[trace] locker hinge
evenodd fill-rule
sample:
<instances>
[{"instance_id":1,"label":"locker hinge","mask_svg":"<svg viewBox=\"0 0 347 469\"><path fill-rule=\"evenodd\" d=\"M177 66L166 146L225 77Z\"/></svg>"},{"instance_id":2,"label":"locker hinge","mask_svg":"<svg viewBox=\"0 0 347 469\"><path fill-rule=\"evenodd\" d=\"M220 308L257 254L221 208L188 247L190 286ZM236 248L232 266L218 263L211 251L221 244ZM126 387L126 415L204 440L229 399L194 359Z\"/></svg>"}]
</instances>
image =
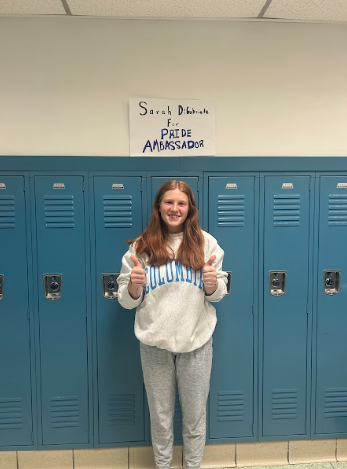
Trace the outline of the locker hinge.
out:
<instances>
[{"instance_id":1,"label":"locker hinge","mask_svg":"<svg viewBox=\"0 0 347 469\"><path fill-rule=\"evenodd\" d=\"M83 176L82 183L82 192L85 192L85 180Z\"/></svg>"},{"instance_id":2,"label":"locker hinge","mask_svg":"<svg viewBox=\"0 0 347 469\"><path fill-rule=\"evenodd\" d=\"M33 444L34 440L34 433L32 430L31 435L31 441Z\"/></svg>"},{"instance_id":3,"label":"locker hinge","mask_svg":"<svg viewBox=\"0 0 347 469\"><path fill-rule=\"evenodd\" d=\"M252 433L254 437L255 434L255 425L253 422L252 427Z\"/></svg>"},{"instance_id":4,"label":"locker hinge","mask_svg":"<svg viewBox=\"0 0 347 469\"><path fill-rule=\"evenodd\" d=\"M309 314L309 304L306 304L306 314Z\"/></svg>"},{"instance_id":5,"label":"locker hinge","mask_svg":"<svg viewBox=\"0 0 347 469\"><path fill-rule=\"evenodd\" d=\"M252 315L254 315L254 311L255 309L254 305L252 305Z\"/></svg>"},{"instance_id":6,"label":"locker hinge","mask_svg":"<svg viewBox=\"0 0 347 469\"><path fill-rule=\"evenodd\" d=\"M31 310L27 309L27 318L30 322L30 311Z\"/></svg>"}]
</instances>

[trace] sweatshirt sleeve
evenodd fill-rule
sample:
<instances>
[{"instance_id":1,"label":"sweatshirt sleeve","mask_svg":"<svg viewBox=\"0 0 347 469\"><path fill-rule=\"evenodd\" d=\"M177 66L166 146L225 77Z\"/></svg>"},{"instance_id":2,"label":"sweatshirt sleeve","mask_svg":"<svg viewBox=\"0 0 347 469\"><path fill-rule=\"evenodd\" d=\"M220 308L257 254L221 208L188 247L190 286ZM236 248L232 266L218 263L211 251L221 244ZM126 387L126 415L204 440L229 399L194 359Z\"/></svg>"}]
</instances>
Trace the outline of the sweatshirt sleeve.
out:
<instances>
[{"instance_id":1,"label":"sweatshirt sleeve","mask_svg":"<svg viewBox=\"0 0 347 469\"><path fill-rule=\"evenodd\" d=\"M207 261L212 255L216 255L216 259L213 265L216 268L218 285L216 291L210 295L205 295L206 300L213 302L218 302L223 299L227 292L227 273L222 270L222 266L224 257L224 252L222 248L218 244L216 240L212 236L208 234L208 239L205 238L206 247L205 248L205 261Z\"/></svg>"},{"instance_id":2,"label":"sweatshirt sleeve","mask_svg":"<svg viewBox=\"0 0 347 469\"><path fill-rule=\"evenodd\" d=\"M118 300L122 307L126 309L132 309L140 305L143 298L143 293L139 299L133 299L130 295L127 287L130 280L131 271L133 267L133 263L130 257L132 254L136 256L136 251L134 247L130 246L128 251L125 254L122 259L122 266L120 274L117 280L118 284Z\"/></svg>"}]
</instances>

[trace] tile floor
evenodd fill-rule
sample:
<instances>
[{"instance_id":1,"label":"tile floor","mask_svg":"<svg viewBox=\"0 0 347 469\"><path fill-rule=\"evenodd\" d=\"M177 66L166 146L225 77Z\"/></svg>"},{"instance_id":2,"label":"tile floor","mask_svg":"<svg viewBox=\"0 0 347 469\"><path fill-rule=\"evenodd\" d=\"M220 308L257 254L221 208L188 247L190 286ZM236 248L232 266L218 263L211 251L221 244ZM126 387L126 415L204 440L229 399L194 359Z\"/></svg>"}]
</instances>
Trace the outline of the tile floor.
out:
<instances>
[{"instance_id":1,"label":"tile floor","mask_svg":"<svg viewBox=\"0 0 347 469\"><path fill-rule=\"evenodd\" d=\"M237 468L241 467L255 469L347 469L347 439L328 439L324 440L312 440L223 444L206 445L202 468L207 469ZM0 469L154 469L154 463L152 447L122 447L124 448L94 449L23 451L0 451ZM176 445L174 449L174 457L172 469L182 469L183 463L182 445Z\"/></svg>"}]
</instances>

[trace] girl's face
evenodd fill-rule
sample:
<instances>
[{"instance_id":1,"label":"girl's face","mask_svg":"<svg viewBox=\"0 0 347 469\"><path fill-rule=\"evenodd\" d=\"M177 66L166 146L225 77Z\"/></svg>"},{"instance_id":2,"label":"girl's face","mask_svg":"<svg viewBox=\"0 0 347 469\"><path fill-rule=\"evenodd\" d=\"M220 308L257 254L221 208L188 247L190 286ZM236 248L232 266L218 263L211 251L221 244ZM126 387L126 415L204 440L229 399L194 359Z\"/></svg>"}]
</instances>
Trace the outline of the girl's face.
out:
<instances>
[{"instance_id":1,"label":"girl's face","mask_svg":"<svg viewBox=\"0 0 347 469\"><path fill-rule=\"evenodd\" d=\"M188 196L177 188L173 190L166 191L163 196L159 206L159 211L162 219L166 225L168 229L169 233L178 233L183 231L183 226L188 214L189 208L189 203Z\"/></svg>"}]
</instances>

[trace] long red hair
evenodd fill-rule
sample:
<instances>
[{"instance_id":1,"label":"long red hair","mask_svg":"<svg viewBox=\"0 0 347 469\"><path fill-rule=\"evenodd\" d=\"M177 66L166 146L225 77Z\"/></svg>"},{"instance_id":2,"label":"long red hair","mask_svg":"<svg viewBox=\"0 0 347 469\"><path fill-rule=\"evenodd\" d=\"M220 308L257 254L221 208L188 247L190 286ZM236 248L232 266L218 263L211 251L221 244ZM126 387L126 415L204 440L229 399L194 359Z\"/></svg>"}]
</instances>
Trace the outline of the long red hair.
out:
<instances>
[{"instance_id":1,"label":"long red hair","mask_svg":"<svg viewBox=\"0 0 347 469\"><path fill-rule=\"evenodd\" d=\"M139 255L146 253L149 257L148 262L152 265L163 265L173 260L174 255L168 248L167 242L169 234L167 227L160 214L159 207L165 193L171 190L178 189L187 195L189 204L188 214L183 226L183 238L176 256L177 261L183 265L192 267L193 269L198 270L202 268L205 262L204 257L204 239L202 231L199 224L199 215L193 192L189 185L182 181L176 180L168 180L159 189L154 200L151 218L147 227L136 240L126 240L130 244L136 242L136 253Z\"/></svg>"}]
</instances>

